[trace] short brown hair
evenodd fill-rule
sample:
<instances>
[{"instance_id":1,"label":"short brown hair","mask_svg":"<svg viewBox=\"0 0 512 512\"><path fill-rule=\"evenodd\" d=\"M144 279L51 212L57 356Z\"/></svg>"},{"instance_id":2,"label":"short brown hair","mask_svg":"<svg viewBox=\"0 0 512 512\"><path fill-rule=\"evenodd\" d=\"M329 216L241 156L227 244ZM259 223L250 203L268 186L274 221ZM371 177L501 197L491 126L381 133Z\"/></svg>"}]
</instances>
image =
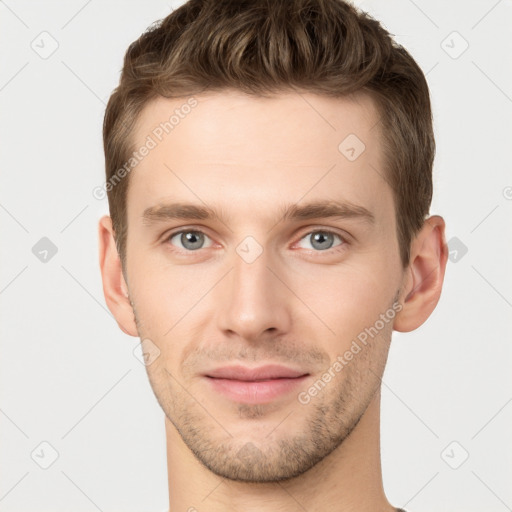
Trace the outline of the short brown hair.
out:
<instances>
[{"instance_id":1,"label":"short brown hair","mask_svg":"<svg viewBox=\"0 0 512 512\"><path fill-rule=\"evenodd\" d=\"M411 241L423 225L432 200L432 170L435 148L429 92L424 74L411 56L375 19L342 0L189 0L163 19L154 24L130 45L126 53L119 85L110 97L105 113L103 131L107 184L129 159L134 147L131 136L140 112L151 100L161 96L169 98L185 97L205 91L218 91L233 89L260 96L293 90L340 97L359 92L368 93L375 102L380 118L386 179L393 190L401 261L404 267L409 263ZM109 205L118 252L125 269L127 227L126 200L129 180L127 176L107 189Z\"/></svg>"}]
</instances>

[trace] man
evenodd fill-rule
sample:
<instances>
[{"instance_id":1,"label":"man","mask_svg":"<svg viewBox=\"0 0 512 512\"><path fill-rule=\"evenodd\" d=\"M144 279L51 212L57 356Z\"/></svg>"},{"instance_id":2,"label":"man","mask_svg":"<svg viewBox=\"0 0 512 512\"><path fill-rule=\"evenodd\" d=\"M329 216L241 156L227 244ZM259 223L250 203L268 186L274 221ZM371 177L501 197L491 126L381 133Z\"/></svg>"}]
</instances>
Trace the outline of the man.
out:
<instances>
[{"instance_id":1,"label":"man","mask_svg":"<svg viewBox=\"0 0 512 512\"><path fill-rule=\"evenodd\" d=\"M447 257L443 218L428 215L432 194L432 166L435 148L428 88L421 69L376 21L340 0L257 1L190 0L133 42L126 54L120 84L110 99L105 115L104 138L110 215L102 218L99 226L101 271L106 302L124 333L141 338L150 383L166 417L170 511L397 511L387 500L382 485L379 441L380 387L393 330L411 332L426 321L440 298Z\"/></svg>"}]
</instances>

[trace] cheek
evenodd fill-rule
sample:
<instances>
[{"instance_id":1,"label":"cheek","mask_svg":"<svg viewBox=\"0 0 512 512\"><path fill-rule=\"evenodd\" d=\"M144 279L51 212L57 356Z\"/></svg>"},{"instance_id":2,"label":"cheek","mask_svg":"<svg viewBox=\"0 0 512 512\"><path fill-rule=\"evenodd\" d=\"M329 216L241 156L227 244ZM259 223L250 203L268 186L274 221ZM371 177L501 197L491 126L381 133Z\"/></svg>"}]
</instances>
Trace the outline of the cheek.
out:
<instances>
[{"instance_id":1,"label":"cheek","mask_svg":"<svg viewBox=\"0 0 512 512\"><path fill-rule=\"evenodd\" d=\"M377 263L367 266L344 266L337 269L320 269L316 272L308 276L308 286L310 291L304 298L304 302L310 305L330 329L334 331L337 343L342 342L348 342L366 327L371 326L391 305L397 285L397 280L389 266ZM313 289L311 283L316 283Z\"/></svg>"},{"instance_id":2,"label":"cheek","mask_svg":"<svg viewBox=\"0 0 512 512\"><path fill-rule=\"evenodd\" d=\"M219 277L216 269L205 269L201 271L196 266L167 264L160 259L153 258L131 257L130 290L140 325L141 334L153 340L160 346L162 351L169 352L175 350L172 346L173 340L180 339L187 339L191 335L191 331L204 314L205 296L214 286Z\"/></svg>"},{"instance_id":3,"label":"cheek","mask_svg":"<svg viewBox=\"0 0 512 512\"><path fill-rule=\"evenodd\" d=\"M348 340L377 319L390 306L398 281L398 258L393 259L392 251L386 251L383 246L370 252L357 255L353 262L347 261L335 265L315 264L294 261L284 262L280 272L300 298L336 335L336 340ZM166 343L177 337L182 337L200 321L208 305L206 294L215 287L215 293L220 293L223 284L217 282L227 269L222 262L200 265L179 265L168 262L163 252L159 250L153 252L133 251L128 260L129 264L130 288L137 311L137 316L144 334ZM295 312L300 325L311 312L300 308ZM290 295L290 304L297 301Z\"/></svg>"}]
</instances>

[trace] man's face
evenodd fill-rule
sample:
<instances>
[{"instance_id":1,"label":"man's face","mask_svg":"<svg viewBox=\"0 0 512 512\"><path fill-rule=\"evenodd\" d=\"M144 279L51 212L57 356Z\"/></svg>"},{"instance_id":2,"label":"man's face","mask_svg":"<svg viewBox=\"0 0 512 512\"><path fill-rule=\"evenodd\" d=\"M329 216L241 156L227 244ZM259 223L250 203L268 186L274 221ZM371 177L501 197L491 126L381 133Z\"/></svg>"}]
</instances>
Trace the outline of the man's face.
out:
<instances>
[{"instance_id":1,"label":"man's face","mask_svg":"<svg viewBox=\"0 0 512 512\"><path fill-rule=\"evenodd\" d=\"M139 334L160 355L146 367L157 400L187 446L206 467L222 477L248 481L273 481L300 475L335 450L356 425L378 389L391 339L393 308L403 277L398 245L392 192L385 180L380 141L380 126L371 98L360 96L357 101L287 93L268 100L228 91L195 97L198 102L131 173L127 199L128 223L126 276ZM141 147L159 124L166 121L187 99L159 99L149 104L138 121L134 146ZM218 369L237 366L253 369L268 365L282 365L303 377L280 379L270 371L268 383L221 378ZM214 210L220 218L203 218L199 215L182 218L172 215L176 203ZM311 204L341 206L345 213L334 217L304 207ZM357 340L358 352L353 343L363 331L367 333L367 344ZM353 358L349 360L343 355L352 348Z\"/></svg>"}]
</instances>

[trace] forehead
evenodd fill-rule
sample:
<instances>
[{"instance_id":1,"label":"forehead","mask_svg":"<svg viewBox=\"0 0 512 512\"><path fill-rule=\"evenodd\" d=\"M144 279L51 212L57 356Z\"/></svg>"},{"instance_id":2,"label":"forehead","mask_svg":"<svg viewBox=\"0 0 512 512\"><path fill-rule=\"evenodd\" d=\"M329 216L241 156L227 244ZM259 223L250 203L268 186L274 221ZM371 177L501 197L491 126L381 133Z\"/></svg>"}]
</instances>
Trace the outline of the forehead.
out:
<instances>
[{"instance_id":1,"label":"forehead","mask_svg":"<svg viewBox=\"0 0 512 512\"><path fill-rule=\"evenodd\" d=\"M131 172L127 199L128 211L138 215L148 207L170 198L212 204L223 202L228 206L245 207L248 212L278 203L286 196L286 202L308 199L345 199L378 208L380 203L391 200L391 192L385 180L381 157L379 117L372 98L366 95L332 98L309 93L283 93L270 97L258 97L235 91L223 91L190 97L167 99L161 97L147 104L138 119L133 141L136 152L145 145L151 148Z\"/></svg>"},{"instance_id":2,"label":"forehead","mask_svg":"<svg viewBox=\"0 0 512 512\"><path fill-rule=\"evenodd\" d=\"M375 142L373 136L379 132L370 133L378 122L378 114L374 101L369 95L361 93L347 97L333 98L310 93L285 92L268 97L248 95L239 91L227 90L187 97L170 99L158 97L147 104L140 114L134 136L135 146L140 146L149 135L160 143L178 137L184 142L187 137L197 149L199 143L203 146L208 143L243 147L244 154L254 146L250 141L254 137L269 150L282 156L279 147L283 142L296 148L305 140L312 142L303 149L307 156L307 148L317 149L318 143L323 142L325 148L337 147L345 135L352 133L371 145Z\"/></svg>"}]
</instances>

